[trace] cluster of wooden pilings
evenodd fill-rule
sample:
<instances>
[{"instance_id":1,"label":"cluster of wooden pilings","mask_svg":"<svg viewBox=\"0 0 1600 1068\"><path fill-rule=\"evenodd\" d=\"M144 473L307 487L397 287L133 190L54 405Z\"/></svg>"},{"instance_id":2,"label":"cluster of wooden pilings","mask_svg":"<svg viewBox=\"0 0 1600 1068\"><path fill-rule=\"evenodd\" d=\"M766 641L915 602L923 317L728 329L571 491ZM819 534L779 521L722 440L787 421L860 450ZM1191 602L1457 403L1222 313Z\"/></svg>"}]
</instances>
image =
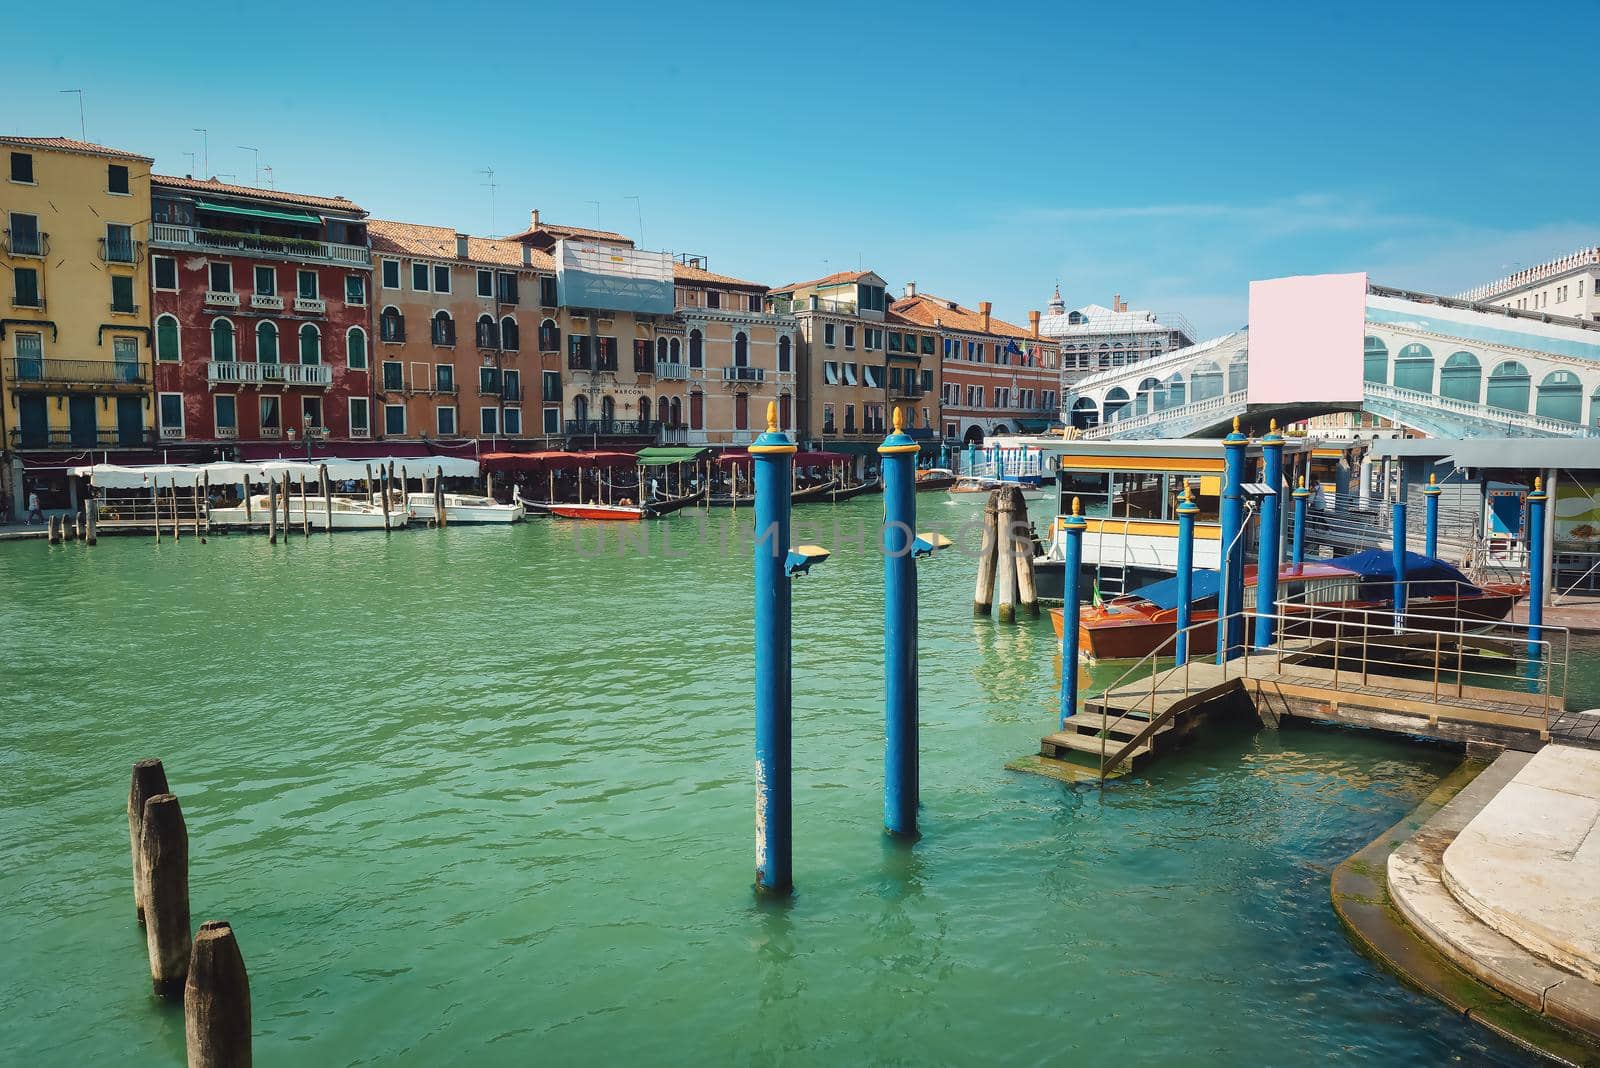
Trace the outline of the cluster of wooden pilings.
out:
<instances>
[{"instance_id":1,"label":"cluster of wooden pilings","mask_svg":"<svg viewBox=\"0 0 1600 1068\"><path fill-rule=\"evenodd\" d=\"M70 516L56 515L48 517L46 525L47 544L55 545L71 541L82 541L93 546L98 541L96 513L96 503L91 500L87 504L84 512Z\"/></svg>"},{"instance_id":2,"label":"cluster of wooden pilings","mask_svg":"<svg viewBox=\"0 0 1600 1068\"><path fill-rule=\"evenodd\" d=\"M1007 485L991 492L985 507L982 540L973 609L974 617L987 617L993 612L1001 622L1015 622L1019 611L1036 619L1040 614L1034 573L1035 545L1021 488Z\"/></svg>"},{"instance_id":3,"label":"cluster of wooden pilings","mask_svg":"<svg viewBox=\"0 0 1600 1068\"><path fill-rule=\"evenodd\" d=\"M145 927L152 988L157 997L183 999L188 1068L248 1068L252 1061L250 998L247 973L231 926L225 921L204 921L197 932L191 931L188 877L189 843L178 797L170 791L161 760L147 759L134 764L128 802L128 817L137 922Z\"/></svg>"}]
</instances>

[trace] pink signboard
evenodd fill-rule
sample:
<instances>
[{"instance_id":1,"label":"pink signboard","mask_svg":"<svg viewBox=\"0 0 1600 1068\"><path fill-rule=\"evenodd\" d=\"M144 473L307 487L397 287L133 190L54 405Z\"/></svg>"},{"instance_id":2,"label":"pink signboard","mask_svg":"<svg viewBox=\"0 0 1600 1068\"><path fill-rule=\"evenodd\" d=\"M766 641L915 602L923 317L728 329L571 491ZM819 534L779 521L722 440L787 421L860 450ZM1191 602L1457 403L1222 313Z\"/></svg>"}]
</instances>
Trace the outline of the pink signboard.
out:
<instances>
[{"instance_id":1,"label":"pink signboard","mask_svg":"<svg viewBox=\"0 0 1600 1068\"><path fill-rule=\"evenodd\" d=\"M1360 403L1363 396L1363 354L1367 275L1359 273L1291 277L1251 282L1249 294L1249 345L1248 402L1253 405L1327 401Z\"/></svg>"}]
</instances>

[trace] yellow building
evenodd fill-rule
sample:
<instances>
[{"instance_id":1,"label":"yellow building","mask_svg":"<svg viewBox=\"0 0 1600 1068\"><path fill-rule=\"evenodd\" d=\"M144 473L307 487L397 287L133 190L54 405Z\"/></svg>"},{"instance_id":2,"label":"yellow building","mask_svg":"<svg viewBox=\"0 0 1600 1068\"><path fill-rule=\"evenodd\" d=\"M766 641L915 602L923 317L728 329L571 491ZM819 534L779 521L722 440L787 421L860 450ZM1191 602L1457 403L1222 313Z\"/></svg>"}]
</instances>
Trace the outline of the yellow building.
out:
<instances>
[{"instance_id":1,"label":"yellow building","mask_svg":"<svg viewBox=\"0 0 1600 1068\"><path fill-rule=\"evenodd\" d=\"M60 467L58 460L40 464L42 481L34 485L26 473L31 455L147 447L152 423L149 288L145 250L150 217L150 158L66 138L0 136L0 212L5 238L0 263L5 276L0 285L0 417L8 463L8 492L16 507L31 489L38 489L46 507L67 507L42 469Z\"/></svg>"}]
</instances>

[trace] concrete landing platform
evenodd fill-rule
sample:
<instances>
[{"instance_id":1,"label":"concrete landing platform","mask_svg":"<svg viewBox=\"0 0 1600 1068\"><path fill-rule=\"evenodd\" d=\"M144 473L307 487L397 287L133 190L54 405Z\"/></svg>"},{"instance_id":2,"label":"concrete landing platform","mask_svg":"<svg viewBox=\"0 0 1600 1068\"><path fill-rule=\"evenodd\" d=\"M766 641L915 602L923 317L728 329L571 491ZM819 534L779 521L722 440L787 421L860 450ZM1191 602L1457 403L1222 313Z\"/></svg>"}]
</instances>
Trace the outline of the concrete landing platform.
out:
<instances>
[{"instance_id":1,"label":"concrete landing platform","mask_svg":"<svg viewBox=\"0 0 1600 1068\"><path fill-rule=\"evenodd\" d=\"M1533 940L1531 923L1552 924L1537 929L1547 937L1551 929L1563 932L1552 940L1558 943L1582 942L1600 920L1592 889L1588 893L1589 908L1583 912L1584 891L1553 870L1556 865L1574 866L1570 859L1560 859L1561 843L1570 843L1583 816L1553 818L1546 827L1542 817L1570 805L1562 798L1538 797L1542 812L1529 811L1529 789L1549 790L1549 782L1568 780L1566 752L1595 753L1553 746L1536 755L1506 752L1388 855L1386 884L1395 907L1416 932L1455 965L1529 1009L1591 1038L1600 1038L1600 987L1584 974L1561 966L1481 919L1475 909L1493 904L1506 928ZM1475 889L1474 908L1455 895L1445 876L1446 858L1458 842L1464 843L1456 867ZM1563 922L1540 906L1545 880L1553 875L1564 887L1561 907L1572 910ZM1509 848L1517 858L1513 873L1494 870ZM1500 807L1495 803L1526 773L1530 778ZM1546 828L1544 834L1528 834L1529 825ZM1529 773L1544 753L1557 752Z\"/></svg>"},{"instance_id":2,"label":"concrete landing platform","mask_svg":"<svg viewBox=\"0 0 1600 1068\"><path fill-rule=\"evenodd\" d=\"M1542 958L1600 985L1600 751L1551 744L1533 756L1456 837L1443 856L1443 881L1459 902L1490 927Z\"/></svg>"}]
</instances>

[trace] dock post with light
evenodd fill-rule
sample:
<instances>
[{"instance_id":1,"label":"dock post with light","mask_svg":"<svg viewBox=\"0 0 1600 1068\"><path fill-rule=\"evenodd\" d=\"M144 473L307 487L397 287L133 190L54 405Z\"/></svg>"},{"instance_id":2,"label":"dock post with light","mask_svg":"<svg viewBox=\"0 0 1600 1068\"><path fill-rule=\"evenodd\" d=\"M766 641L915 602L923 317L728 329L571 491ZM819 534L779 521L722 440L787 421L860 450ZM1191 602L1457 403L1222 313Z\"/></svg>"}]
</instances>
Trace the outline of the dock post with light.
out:
<instances>
[{"instance_id":1,"label":"dock post with light","mask_svg":"<svg viewBox=\"0 0 1600 1068\"><path fill-rule=\"evenodd\" d=\"M1302 474L1293 493L1294 506L1292 562L1297 569L1303 565L1306 512L1310 493L1305 486L1305 479Z\"/></svg>"},{"instance_id":2,"label":"dock post with light","mask_svg":"<svg viewBox=\"0 0 1600 1068\"><path fill-rule=\"evenodd\" d=\"M1192 620L1194 522L1199 509L1193 500L1191 490L1186 483L1182 501L1177 509L1178 523L1177 569L1178 599L1176 624L1175 663L1180 666L1188 661L1189 630Z\"/></svg>"},{"instance_id":3,"label":"dock post with light","mask_svg":"<svg viewBox=\"0 0 1600 1068\"><path fill-rule=\"evenodd\" d=\"M756 887L758 892L781 895L792 891L792 716L791 579L786 572L790 541L791 473L796 446L777 426L775 402L768 406L768 427L748 448L753 458L755 482L755 528L754 569L755 601Z\"/></svg>"},{"instance_id":4,"label":"dock post with light","mask_svg":"<svg viewBox=\"0 0 1600 1068\"><path fill-rule=\"evenodd\" d=\"M1269 489L1261 502L1258 550L1254 643L1257 650L1272 646L1275 630L1282 526L1281 491L1283 483L1282 459L1285 440L1278 432L1276 421L1271 420L1268 433L1261 441L1263 457L1263 481Z\"/></svg>"},{"instance_id":5,"label":"dock post with light","mask_svg":"<svg viewBox=\"0 0 1600 1068\"><path fill-rule=\"evenodd\" d=\"M881 538L884 557L885 691L885 748L884 827L893 836L916 837L919 799L919 762L918 619L916 566L914 556L917 549L915 487L915 460L921 446L904 432L902 410L895 406L892 417L893 430L879 447L885 514Z\"/></svg>"},{"instance_id":6,"label":"dock post with light","mask_svg":"<svg viewBox=\"0 0 1600 1068\"><path fill-rule=\"evenodd\" d=\"M1526 497L1528 512L1528 538L1526 551L1529 573L1529 590L1527 604L1529 651L1530 660L1539 655L1539 643L1542 639L1543 612L1546 592L1545 549L1546 508L1548 497L1542 486L1542 478L1535 476L1533 492Z\"/></svg>"},{"instance_id":7,"label":"dock post with light","mask_svg":"<svg viewBox=\"0 0 1600 1068\"><path fill-rule=\"evenodd\" d=\"M1392 506L1392 565L1394 584L1393 596L1394 612L1394 626L1397 631L1403 628L1406 614L1406 560L1407 550L1406 505L1401 501L1395 501Z\"/></svg>"},{"instance_id":8,"label":"dock post with light","mask_svg":"<svg viewBox=\"0 0 1600 1068\"><path fill-rule=\"evenodd\" d=\"M1442 490L1437 484L1436 474L1430 473L1428 485L1422 490L1426 501L1425 524L1425 554L1431 558L1437 558L1438 552L1437 545L1438 535L1439 500Z\"/></svg>"},{"instance_id":9,"label":"dock post with light","mask_svg":"<svg viewBox=\"0 0 1600 1068\"><path fill-rule=\"evenodd\" d=\"M1244 570L1242 485L1248 438L1239 431L1239 419L1235 416L1232 432L1224 438L1225 459L1220 517L1221 557L1219 561L1224 582L1219 599L1219 630L1216 646L1216 663L1225 664L1235 656L1243 645L1243 574Z\"/></svg>"},{"instance_id":10,"label":"dock post with light","mask_svg":"<svg viewBox=\"0 0 1600 1068\"><path fill-rule=\"evenodd\" d=\"M1080 500L1075 497L1072 502L1072 513L1063 520L1065 539L1065 557L1063 573L1063 609L1061 645L1062 675L1060 694L1060 727L1065 730L1069 718L1075 715L1078 702L1079 617L1081 602L1082 537L1087 525L1081 514Z\"/></svg>"}]
</instances>

